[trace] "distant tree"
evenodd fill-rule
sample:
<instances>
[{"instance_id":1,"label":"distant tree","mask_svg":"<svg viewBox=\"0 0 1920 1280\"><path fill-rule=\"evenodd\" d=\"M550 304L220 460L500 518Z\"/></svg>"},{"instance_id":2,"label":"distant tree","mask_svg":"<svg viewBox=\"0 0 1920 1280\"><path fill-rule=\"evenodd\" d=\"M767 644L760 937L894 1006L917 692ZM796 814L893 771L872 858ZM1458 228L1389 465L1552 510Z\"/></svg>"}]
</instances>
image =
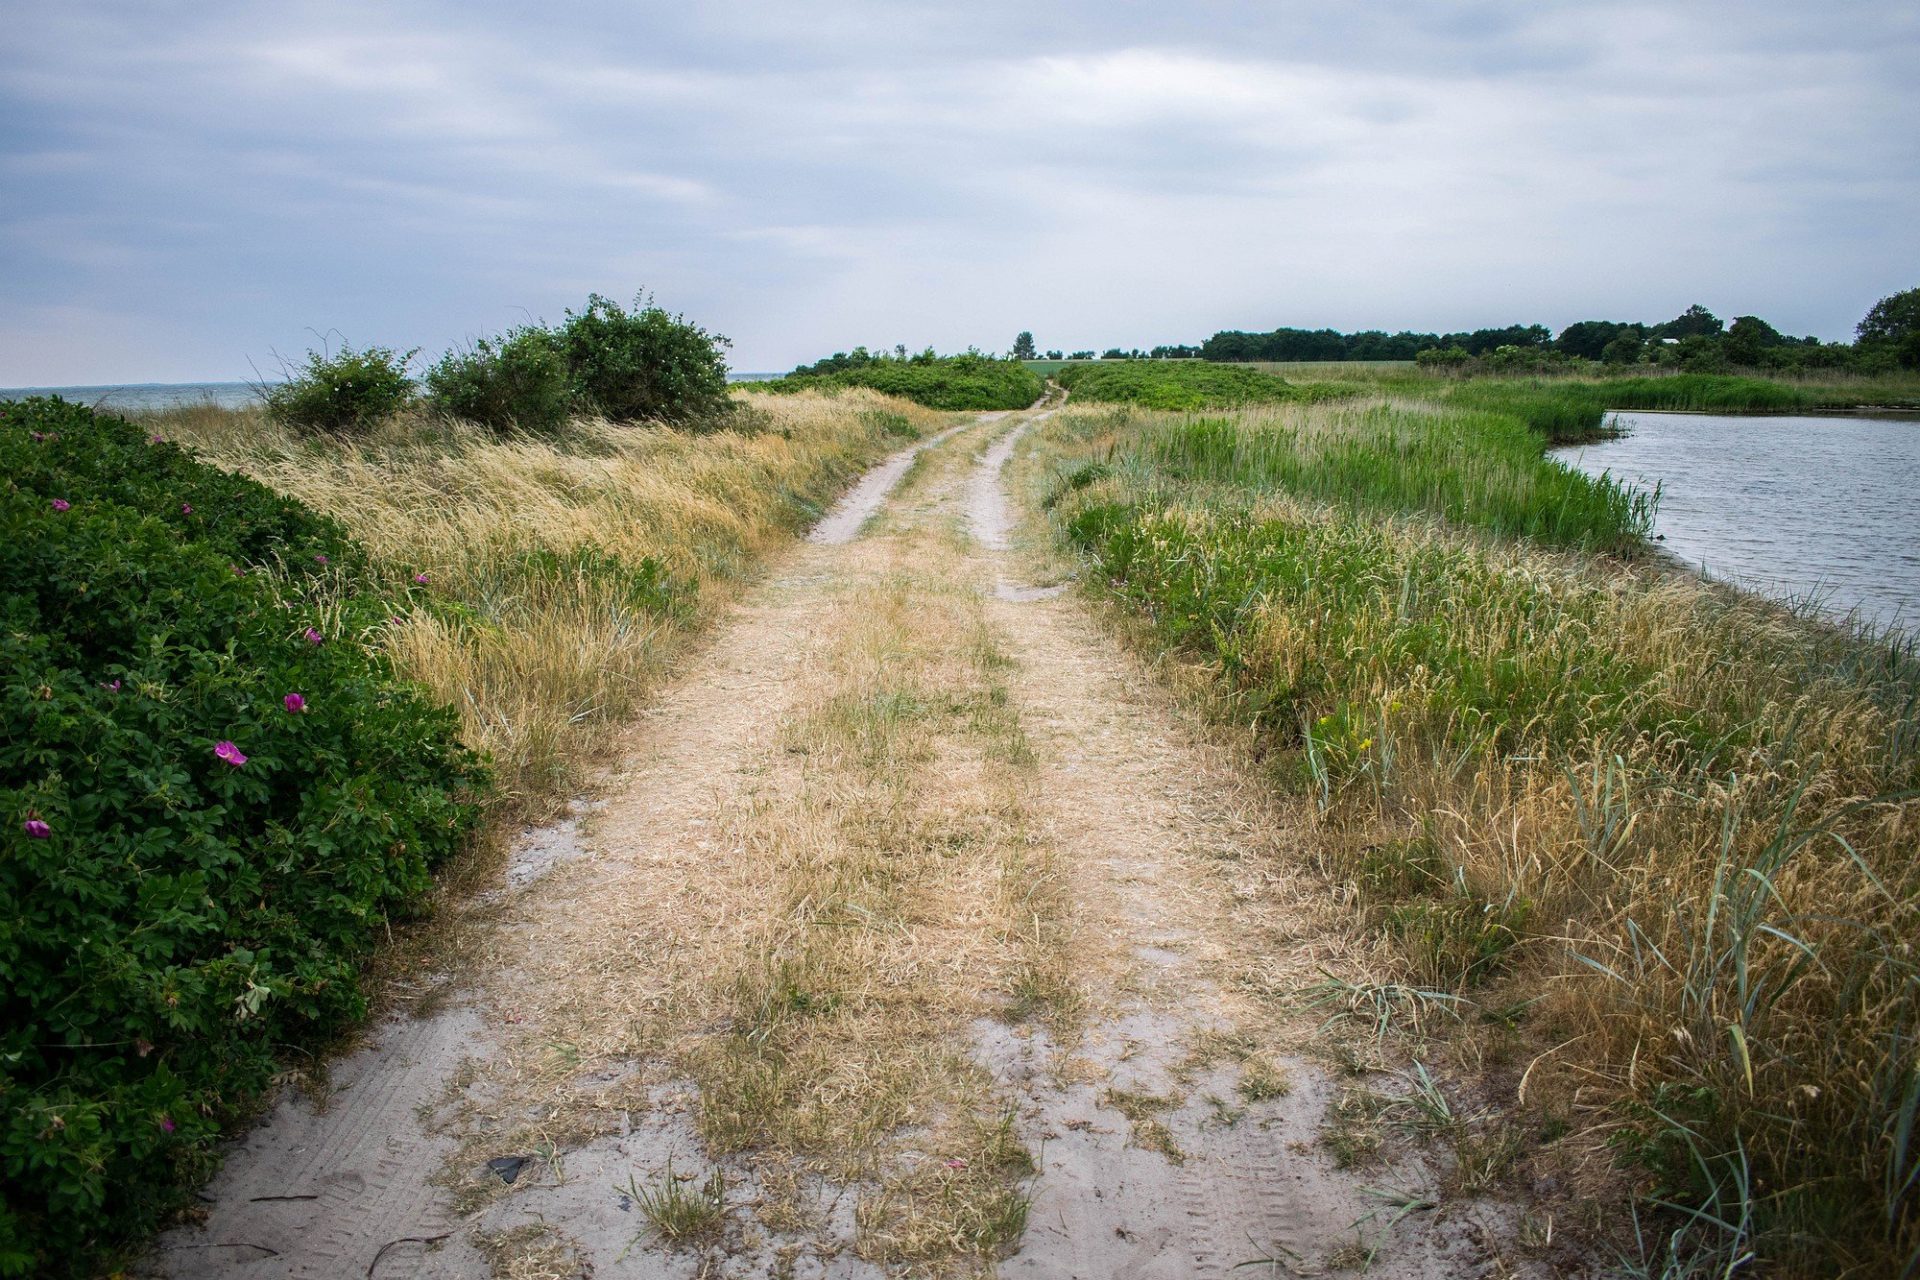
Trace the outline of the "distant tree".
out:
<instances>
[{"instance_id":1,"label":"distant tree","mask_svg":"<svg viewBox=\"0 0 1920 1280\"><path fill-rule=\"evenodd\" d=\"M1785 345L1789 340L1767 322L1755 316L1741 316L1735 318L1727 332L1724 350L1728 359L1735 364L1752 367L1761 364L1767 350Z\"/></svg>"},{"instance_id":2,"label":"distant tree","mask_svg":"<svg viewBox=\"0 0 1920 1280\"><path fill-rule=\"evenodd\" d=\"M1031 331L1022 331L1017 335L1012 348L1012 358L1020 360L1032 360L1038 358L1034 339Z\"/></svg>"},{"instance_id":3,"label":"distant tree","mask_svg":"<svg viewBox=\"0 0 1920 1280\"><path fill-rule=\"evenodd\" d=\"M1610 366L1636 363L1641 359L1644 349L1644 342L1637 326L1622 325L1617 329L1616 336L1606 343L1599 353L1599 359Z\"/></svg>"},{"instance_id":4,"label":"distant tree","mask_svg":"<svg viewBox=\"0 0 1920 1280\"><path fill-rule=\"evenodd\" d=\"M907 357L907 349L904 343L897 343L894 348L895 359L904 361Z\"/></svg>"},{"instance_id":5,"label":"distant tree","mask_svg":"<svg viewBox=\"0 0 1920 1280\"><path fill-rule=\"evenodd\" d=\"M1717 334L1693 334L1680 339L1677 345L1669 349L1673 362L1686 372L1710 373L1724 372L1728 365L1724 340Z\"/></svg>"},{"instance_id":6,"label":"distant tree","mask_svg":"<svg viewBox=\"0 0 1920 1280\"><path fill-rule=\"evenodd\" d=\"M1068 358L1072 360L1090 360L1095 358L1095 352L1091 349L1074 351Z\"/></svg>"},{"instance_id":7,"label":"distant tree","mask_svg":"<svg viewBox=\"0 0 1920 1280\"><path fill-rule=\"evenodd\" d=\"M1564 354L1591 360L1603 359L1604 349L1619 337L1623 329L1638 330L1638 326L1613 321L1587 320L1568 325L1555 340L1554 346Z\"/></svg>"},{"instance_id":8,"label":"distant tree","mask_svg":"<svg viewBox=\"0 0 1920 1280\"><path fill-rule=\"evenodd\" d=\"M1107 349L1101 353L1101 359L1123 359L1127 358L1127 353L1121 349L1116 347Z\"/></svg>"},{"instance_id":9,"label":"distant tree","mask_svg":"<svg viewBox=\"0 0 1920 1280\"><path fill-rule=\"evenodd\" d=\"M1920 288L1913 288L1883 298L1872 307L1855 329L1859 345L1888 351L1902 367L1920 368Z\"/></svg>"},{"instance_id":10,"label":"distant tree","mask_svg":"<svg viewBox=\"0 0 1920 1280\"><path fill-rule=\"evenodd\" d=\"M1657 331L1659 336L1679 339L1717 336L1724 330L1723 322L1702 305L1695 303L1675 319L1660 326Z\"/></svg>"},{"instance_id":11,"label":"distant tree","mask_svg":"<svg viewBox=\"0 0 1920 1280\"><path fill-rule=\"evenodd\" d=\"M1063 358L1060 350L1055 349L1045 352L1045 359L1052 361L1058 361Z\"/></svg>"}]
</instances>

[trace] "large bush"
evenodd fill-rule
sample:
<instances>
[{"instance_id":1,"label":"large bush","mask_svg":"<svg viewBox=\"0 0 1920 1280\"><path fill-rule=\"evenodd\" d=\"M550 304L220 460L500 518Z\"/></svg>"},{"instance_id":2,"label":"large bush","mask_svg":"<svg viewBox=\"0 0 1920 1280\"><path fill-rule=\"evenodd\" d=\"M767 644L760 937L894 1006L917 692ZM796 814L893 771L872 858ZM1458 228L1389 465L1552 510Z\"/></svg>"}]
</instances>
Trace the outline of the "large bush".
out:
<instances>
[{"instance_id":1,"label":"large bush","mask_svg":"<svg viewBox=\"0 0 1920 1280\"><path fill-rule=\"evenodd\" d=\"M731 409L722 350L729 341L639 298L631 312L595 293L581 313L571 312L556 334L571 373L580 408L616 421L659 421L677 424L698 424L719 419Z\"/></svg>"},{"instance_id":2,"label":"large bush","mask_svg":"<svg viewBox=\"0 0 1920 1280\"><path fill-rule=\"evenodd\" d=\"M863 347L850 354L841 353L800 369L780 380L760 384L756 389L778 392L841 387L864 387L915 401L930 408L949 410L1005 410L1025 408L1039 398L1045 388L1042 379L1020 361L990 357L974 352L940 358L930 350L911 356L870 355Z\"/></svg>"},{"instance_id":3,"label":"large bush","mask_svg":"<svg viewBox=\"0 0 1920 1280\"><path fill-rule=\"evenodd\" d=\"M337 525L252 482L211 469L128 423L54 400L0 406L0 742L0 1208L0 1275L88 1271L120 1241L152 1224L202 1170L224 1123L247 1107L274 1075L278 1048L327 1033L362 1012L355 961L428 884L429 868L459 845L473 822L480 767L456 741L454 716L397 681L363 639L384 622L386 605L360 590L360 556Z\"/></svg>"},{"instance_id":4,"label":"large bush","mask_svg":"<svg viewBox=\"0 0 1920 1280\"><path fill-rule=\"evenodd\" d=\"M427 370L424 380L436 408L448 414L499 431L514 429L548 432L564 425L572 404L572 387L567 361L555 333L543 327L527 326L497 338L481 338L465 351L452 351Z\"/></svg>"},{"instance_id":5,"label":"large bush","mask_svg":"<svg viewBox=\"0 0 1920 1280\"><path fill-rule=\"evenodd\" d=\"M309 351L304 365L291 368L285 381L265 387L264 397L269 414L284 424L304 430L343 433L363 431L404 408L415 396L415 386L405 367L417 352L397 353L381 346L357 350L344 345L338 353Z\"/></svg>"},{"instance_id":6,"label":"large bush","mask_svg":"<svg viewBox=\"0 0 1920 1280\"><path fill-rule=\"evenodd\" d=\"M1855 329L1860 345L1902 367L1920 369L1920 288L1913 288L1885 297L1874 305Z\"/></svg>"}]
</instances>

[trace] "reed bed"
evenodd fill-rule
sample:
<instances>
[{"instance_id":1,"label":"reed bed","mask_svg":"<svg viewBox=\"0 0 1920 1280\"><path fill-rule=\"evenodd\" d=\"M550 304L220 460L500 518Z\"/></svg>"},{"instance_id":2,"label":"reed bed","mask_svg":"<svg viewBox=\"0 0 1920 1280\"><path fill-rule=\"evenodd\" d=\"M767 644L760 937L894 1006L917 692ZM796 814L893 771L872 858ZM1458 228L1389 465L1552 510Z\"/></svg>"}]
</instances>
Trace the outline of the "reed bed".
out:
<instances>
[{"instance_id":1,"label":"reed bed","mask_svg":"<svg viewBox=\"0 0 1920 1280\"><path fill-rule=\"evenodd\" d=\"M555 436L505 435L426 416L401 417L365 438L318 437L282 430L256 411L189 408L147 417L153 430L345 521L383 575L419 603L377 637L399 669L461 712L466 741L491 755L500 784L494 810L500 822L539 821L572 796L679 646L765 553L797 534L870 461L940 415L860 390L828 400L813 394L752 398L736 429L703 433L580 419Z\"/></svg>"},{"instance_id":2,"label":"reed bed","mask_svg":"<svg viewBox=\"0 0 1920 1280\"><path fill-rule=\"evenodd\" d=\"M1113 416L1107 429L1116 434L1112 454L1092 461L1095 468L1122 466L1140 486L1169 485L1177 495L1196 491L1253 494L1278 489L1382 512L1425 511L1457 524L1564 546L1631 556L1640 549L1653 520L1655 497L1604 478L1588 477L1545 457L1545 440L1520 413L1460 409L1375 396L1329 403L1270 406L1226 416Z\"/></svg>"},{"instance_id":3,"label":"reed bed","mask_svg":"<svg viewBox=\"0 0 1920 1280\"><path fill-rule=\"evenodd\" d=\"M1552 550L1554 528L1434 501L1433 460L1397 428L1393 406L1337 404L1245 413L1204 425L1183 417L1065 413L1041 437L1055 456L1052 514L1106 593L1148 617L1154 643L1213 669L1221 714L1255 728L1316 835L1310 858L1392 958L1391 972L1336 975L1327 990L1404 993L1429 1035L1445 1024L1458 1068L1533 1137L1519 1160L1563 1175L1568 1213L1648 1275L1729 1274L1757 1260L1777 1274L1910 1275L1920 1268L1920 864L1920 662L1906 641L1839 630L1681 575ZM1552 507L1561 494L1496 465L1493 445L1476 482L1500 512ZM1483 410L1441 410L1430 429L1484 448Z\"/></svg>"}]
</instances>

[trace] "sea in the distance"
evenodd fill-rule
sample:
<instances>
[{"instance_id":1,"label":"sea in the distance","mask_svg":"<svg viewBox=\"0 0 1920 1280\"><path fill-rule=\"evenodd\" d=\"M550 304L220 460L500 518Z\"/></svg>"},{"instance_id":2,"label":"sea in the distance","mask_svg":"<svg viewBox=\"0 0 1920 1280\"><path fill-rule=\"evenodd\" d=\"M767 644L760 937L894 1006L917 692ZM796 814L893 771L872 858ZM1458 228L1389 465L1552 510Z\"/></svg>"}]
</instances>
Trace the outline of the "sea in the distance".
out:
<instances>
[{"instance_id":1,"label":"sea in the distance","mask_svg":"<svg viewBox=\"0 0 1920 1280\"><path fill-rule=\"evenodd\" d=\"M0 388L0 400L15 400L35 396L53 396L99 408L124 412L165 409L209 403L220 407L239 408L259 403L262 384L243 381L231 382L153 383ZM730 371L727 378L732 382L766 381L783 375L772 372Z\"/></svg>"}]
</instances>

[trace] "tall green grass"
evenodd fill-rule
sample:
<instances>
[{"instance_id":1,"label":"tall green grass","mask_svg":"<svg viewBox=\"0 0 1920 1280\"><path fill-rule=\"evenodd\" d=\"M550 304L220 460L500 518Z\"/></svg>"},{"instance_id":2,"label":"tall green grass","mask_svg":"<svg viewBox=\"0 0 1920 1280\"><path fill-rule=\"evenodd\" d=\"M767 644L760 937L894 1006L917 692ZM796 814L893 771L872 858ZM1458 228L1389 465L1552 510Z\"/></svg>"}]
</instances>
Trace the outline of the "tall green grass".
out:
<instances>
[{"instance_id":1,"label":"tall green grass","mask_svg":"<svg viewBox=\"0 0 1920 1280\"><path fill-rule=\"evenodd\" d=\"M1412 403L1355 401L1333 405L1295 406L1247 412L1233 417L1156 417L1142 421L1130 438L1129 465L1174 489L1233 490L1244 496L1277 489L1377 512L1427 511L1457 524L1557 545L1629 556L1641 548L1653 522L1655 496L1604 478L1589 477L1544 456L1543 440L1515 413L1448 409Z\"/></svg>"},{"instance_id":2,"label":"tall green grass","mask_svg":"<svg viewBox=\"0 0 1920 1280\"><path fill-rule=\"evenodd\" d=\"M1633 1265L1666 1276L1729 1274L1750 1256L1776 1274L1882 1276L1920 1269L1920 814L1920 662L1905 644L1839 631L1680 576L1619 569L1480 531L1513 529L1435 503L1420 435L1455 436L1465 454L1518 448L1532 432L1511 415L1480 408L1333 405L1310 409L1276 435L1270 409L1206 421L1070 410L1040 432L1054 460L1053 517L1100 587L1144 617L1154 642L1214 668L1224 714L1256 728L1283 785L1299 797L1312 860L1392 960L1390 972L1358 975L1449 993L1463 1014L1451 1037L1468 1061L1498 1050L1530 1064L1525 1103L1495 1076L1479 1087L1531 1132L1565 1130L1587 1202L1555 1209L1595 1233L1594 1249L1646 1250ZM1482 489L1530 475L1487 463ZM1632 1200L1653 1232L1627 1231Z\"/></svg>"}]
</instances>

